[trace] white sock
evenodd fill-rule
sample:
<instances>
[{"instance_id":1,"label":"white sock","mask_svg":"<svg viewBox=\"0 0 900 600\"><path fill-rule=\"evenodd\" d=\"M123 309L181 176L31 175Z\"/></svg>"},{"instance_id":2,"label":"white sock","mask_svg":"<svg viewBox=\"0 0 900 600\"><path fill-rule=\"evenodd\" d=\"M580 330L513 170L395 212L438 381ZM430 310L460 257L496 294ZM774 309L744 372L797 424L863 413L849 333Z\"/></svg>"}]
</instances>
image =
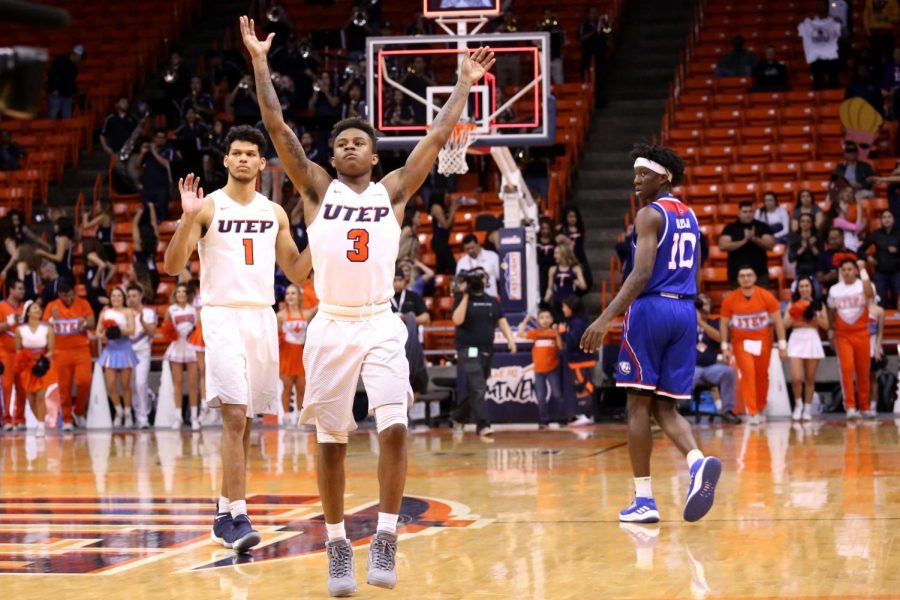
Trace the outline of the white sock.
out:
<instances>
[{"instance_id":1,"label":"white sock","mask_svg":"<svg viewBox=\"0 0 900 600\"><path fill-rule=\"evenodd\" d=\"M397 524L399 515L387 513L379 512L378 517L377 531L382 531L394 534L396 534Z\"/></svg>"},{"instance_id":2,"label":"white sock","mask_svg":"<svg viewBox=\"0 0 900 600\"><path fill-rule=\"evenodd\" d=\"M717 400L713 402L718 412L722 412L723 404L721 400Z\"/></svg>"},{"instance_id":3,"label":"white sock","mask_svg":"<svg viewBox=\"0 0 900 600\"><path fill-rule=\"evenodd\" d=\"M231 514L235 518L240 515L247 515L247 507L246 500L236 500L231 502L230 507Z\"/></svg>"},{"instance_id":4,"label":"white sock","mask_svg":"<svg viewBox=\"0 0 900 600\"><path fill-rule=\"evenodd\" d=\"M643 498L652 498L651 476L639 477L634 478L636 496Z\"/></svg>"},{"instance_id":5,"label":"white sock","mask_svg":"<svg viewBox=\"0 0 900 600\"><path fill-rule=\"evenodd\" d=\"M338 539L346 539L346 534L344 520L336 524L330 524L326 522L326 528L328 540L330 541Z\"/></svg>"},{"instance_id":6,"label":"white sock","mask_svg":"<svg viewBox=\"0 0 900 600\"><path fill-rule=\"evenodd\" d=\"M230 512L230 500L224 496L220 496L218 503L218 508L217 512L220 513Z\"/></svg>"},{"instance_id":7,"label":"white sock","mask_svg":"<svg viewBox=\"0 0 900 600\"><path fill-rule=\"evenodd\" d=\"M703 453L698 449L693 449L688 453L686 457L689 468L693 466L693 464L699 460L702 460L704 457Z\"/></svg>"},{"instance_id":8,"label":"white sock","mask_svg":"<svg viewBox=\"0 0 900 600\"><path fill-rule=\"evenodd\" d=\"M192 419L197 420L199 419L199 415L200 409L199 404L198 406L192 407L191 411Z\"/></svg>"}]
</instances>

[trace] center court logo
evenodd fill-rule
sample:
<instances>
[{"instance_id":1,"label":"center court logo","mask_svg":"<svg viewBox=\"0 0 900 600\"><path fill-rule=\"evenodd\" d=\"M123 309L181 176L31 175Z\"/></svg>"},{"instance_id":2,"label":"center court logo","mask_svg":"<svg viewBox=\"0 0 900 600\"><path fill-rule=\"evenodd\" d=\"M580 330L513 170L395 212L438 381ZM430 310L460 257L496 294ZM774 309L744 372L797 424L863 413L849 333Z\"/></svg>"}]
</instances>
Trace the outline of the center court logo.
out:
<instances>
[{"instance_id":1,"label":"center court logo","mask_svg":"<svg viewBox=\"0 0 900 600\"><path fill-rule=\"evenodd\" d=\"M217 548L209 539L213 502L207 497L164 497L150 498L128 497L51 497L23 499L0 498L0 519L4 524L0 541L0 574L54 574L109 575L137 569L149 563L200 550ZM327 537L318 495L260 495L248 496L248 506L255 528L262 534L263 543L251 552L254 563L323 554ZM480 528L492 522L472 514L467 506L444 499L406 496L403 500L397 533L404 537L438 533L447 528ZM377 527L378 505L372 502L348 511L345 521L348 536L355 546L367 546ZM184 560L175 561L177 572L193 572L234 565L234 555L230 552L223 556L187 565ZM114 548L122 548L121 552L110 552Z\"/></svg>"},{"instance_id":2,"label":"center court logo","mask_svg":"<svg viewBox=\"0 0 900 600\"><path fill-rule=\"evenodd\" d=\"M630 363L626 361L620 361L618 364L618 369L621 374L625 375L629 375L632 371L632 367Z\"/></svg>"}]
</instances>

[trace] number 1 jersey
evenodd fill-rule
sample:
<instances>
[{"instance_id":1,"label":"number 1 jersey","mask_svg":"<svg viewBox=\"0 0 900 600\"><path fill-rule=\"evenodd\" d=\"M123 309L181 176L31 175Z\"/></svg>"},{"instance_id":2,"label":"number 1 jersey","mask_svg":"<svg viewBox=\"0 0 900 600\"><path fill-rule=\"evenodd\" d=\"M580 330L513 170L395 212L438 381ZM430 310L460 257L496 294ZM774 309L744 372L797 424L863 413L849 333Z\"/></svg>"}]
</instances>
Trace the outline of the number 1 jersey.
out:
<instances>
[{"instance_id":1,"label":"number 1 jersey","mask_svg":"<svg viewBox=\"0 0 900 600\"><path fill-rule=\"evenodd\" d=\"M387 189L380 183L371 183L360 195L338 180L334 180L328 188L314 221L308 226L307 231L314 273L314 289L321 302L332 305L352 307L387 303L393 295L393 280L399 247L401 228L395 216Z\"/></svg>"},{"instance_id":2,"label":"number 1 jersey","mask_svg":"<svg viewBox=\"0 0 900 600\"><path fill-rule=\"evenodd\" d=\"M273 205L266 197L258 193L249 204L243 205L236 202L221 189L209 194L214 204L214 214L209 228L200 239L198 249L201 267L200 272L201 292L204 306L221 306L251 308L271 307L275 304L274 293L275 249L279 227Z\"/></svg>"},{"instance_id":3,"label":"number 1 jersey","mask_svg":"<svg viewBox=\"0 0 900 600\"><path fill-rule=\"evenodd\" d=\"M698 222L692 210L676 198L670 196L660 198L647 205L660 212L663 219L663 225L657 237L657 254L651 278L641 295L667 293L694 297L697 293L697 271L700 260L700 234ZM632 240L632 262L636 251L637 233L635 230Z\"/></svg>"}]
</instances>

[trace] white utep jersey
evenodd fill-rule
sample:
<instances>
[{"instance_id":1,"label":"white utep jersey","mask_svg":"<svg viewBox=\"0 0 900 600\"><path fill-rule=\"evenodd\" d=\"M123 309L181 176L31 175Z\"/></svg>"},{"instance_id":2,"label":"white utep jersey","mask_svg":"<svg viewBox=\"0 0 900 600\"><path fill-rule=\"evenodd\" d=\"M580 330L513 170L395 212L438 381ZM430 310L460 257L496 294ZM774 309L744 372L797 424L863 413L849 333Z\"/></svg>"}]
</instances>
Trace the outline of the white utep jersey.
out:
<instances>
[{"instance_id":1,"label":"white utep jersey","mask_svg":"<svg viewBox=\"0 0 900 600\"><path fill-rule=\"evenodd\" d=\"M393 210L388 192L382 183L371 183L363 193L358 194L338 180L334 180L327 190L315 219L307 228L308 239L315 276L313 285L320 301L328 304L352 307L387 303L394 294L392 285L399 246L401 229Z\"/></svg>"},{"instance_id":2,"label":"white utep jersey","mask_svg":"<svg viewBox=\"0 0 900 600\"><path fill-rule=\"evenodd\" d=\"M835 324L838 329L843 325L858 328L864 328L868 326L867 313L869 302L865 295L863 283L859 278L854 284L848 285L841 280L829 289L827 304L833 309L842 323ZM865 317L865 323L858 323L861 317Z\"/></svg>"},{"instance_id":3,"label":"white utep jersey","mask_svg":"<svg viewBox=\"0 0 900 600\"><path fill-rule=\"evenodd\" d=\"M245 206L234 201L220 189L209 195L214 204L214 214L209 228L200 240L198 246L201 268L200 277L203 306L251 307L255 308L270 307L275 303L274 292L275 250L279 226L273 204L264 196L257 193L252 201Z\"/></svg>"}]
</instances>

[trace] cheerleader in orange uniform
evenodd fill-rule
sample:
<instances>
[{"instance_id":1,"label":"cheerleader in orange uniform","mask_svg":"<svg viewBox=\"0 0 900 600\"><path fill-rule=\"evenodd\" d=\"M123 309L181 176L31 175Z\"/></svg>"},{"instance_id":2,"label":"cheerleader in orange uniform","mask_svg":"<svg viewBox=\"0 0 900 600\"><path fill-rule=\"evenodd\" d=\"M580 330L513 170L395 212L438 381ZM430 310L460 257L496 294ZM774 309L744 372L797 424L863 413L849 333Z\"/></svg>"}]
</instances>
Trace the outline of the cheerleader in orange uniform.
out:
<instances>
[{"instance_id":1,"label":"cheerleader in orange uniform","mask_svg":"<svg viewBox=\"0 0 900 600\"><path fill-rule=\"evenodd\" d=\"M869 394L870 340L868 306L874 295L874 291L866 271L852 259L847 258L840 263L840 281L829 289L828 306L833 327L833 339L840 366L841 382L847 419L858 419L861 415L873 419L877 414L870 409ZM856 381L856 392L854 395L854 374Z\"/></svg>"},{"instance_id":2,"label":"cheerleader in orange uniform","mask_svg":"<svg viewBox=\"0 0 900 600\"><path fill-rule=\"evenodd\" d=\"M280 336L280 374L283 385L282 402L284 411L283 422L286 426L292 427L296 426L298 415L289 411L292 390L296 392L297 404L297 413L302 408L305 389L305 373L303 363L303 350L306 337L307 321L304 317L300 290L296 285L292 284L286 288L284 308L277 314Z\"/></svg>"},{"instance_id":3,"label":"cheerleader in orange uniform","mask_svg":"<svg viewBox=\"0 0 900 600\"><path fill-rule=\"evenodd\" d=\"M56 382L56 373L51 361L55 344L55 334L51 326L41 322L42 312L41 305L28 301L24 307L26 323L17 327L15 336L16 350L15 368L17 385L24 391L33 412L38 421L36 435L43 436L45 432L44 420L46 415L45 394L50 385Z\"/></svg>"},{"instance_id":4,"label":"cheerleader in orange uniform","mask_svg":"<svg viewBox=\"0 0 900 600\"><path fill-rule=\"evenodd\" d=\"M199 375L199 393L201 410L205 410L205 342L203 337L201 312L202 306L202 302L199 290L192 285L194 291L194 295L192 303L195 309L197 316L197 322L195 328L188 338L188 343L194 351L196 356Z\"/></svg>"},{"instance_id":5,"label":"cheerleader in orange uniform","mask_svg":"<svg viewBox=\"0 0 900 600\"><path fill-rule=\"evenodd\" d=\"M168 360L171 368L175 398L176 408L180 411L182 407L184 371L187 370L188 382L188 391L191 416L191 428L197 432L200 428L198 402L198 373L196 352L191 346L188 339L198 323L196 310L191 302L188 286L182 283L177 285L172 296L172 302L168 308L166 318L177 333L178 337L170 343L164 355L164 360Z\"/></svg>"}]
</instances>

